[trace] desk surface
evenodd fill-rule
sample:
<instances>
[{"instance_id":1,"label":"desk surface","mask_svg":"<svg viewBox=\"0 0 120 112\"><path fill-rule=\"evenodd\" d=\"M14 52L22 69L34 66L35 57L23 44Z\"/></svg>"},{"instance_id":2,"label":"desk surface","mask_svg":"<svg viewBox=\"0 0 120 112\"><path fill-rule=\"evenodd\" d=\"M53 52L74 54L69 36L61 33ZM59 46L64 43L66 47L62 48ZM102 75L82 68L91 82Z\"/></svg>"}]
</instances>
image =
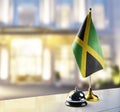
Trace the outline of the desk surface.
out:
<instances>
[{"instance_id":1,"label":"desk surface","mask_svg":"<svg viewBox=\"0 0 120 112\"><path fill-rule=\"evenodd\" d=\"M67 94L52 95L46 96L35 97L25 98L9 100L6 100L0 101L0 112L120 112L120 88L116 88L118 89L112 89L102 90L94 91L94 93L98 95L100 99L99 101L95 103L89 102L88 101L88 105L85 107L76 107L78 108L73 107L69 107L65 105L65 102Z\"/></svg>"}]
</instances>

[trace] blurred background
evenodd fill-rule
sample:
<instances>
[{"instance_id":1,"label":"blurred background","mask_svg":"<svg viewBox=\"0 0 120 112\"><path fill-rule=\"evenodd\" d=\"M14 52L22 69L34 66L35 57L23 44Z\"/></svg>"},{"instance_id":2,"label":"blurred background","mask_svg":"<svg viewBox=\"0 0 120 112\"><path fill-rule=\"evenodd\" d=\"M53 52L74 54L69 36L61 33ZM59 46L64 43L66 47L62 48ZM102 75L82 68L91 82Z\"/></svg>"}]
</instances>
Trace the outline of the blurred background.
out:
<instances>
[{"instance_id":1,"label":"blurred background","mask_svg":"<svg viewBox=\"0 0 120 112\"><path fill-rule=\"evenodd\" d=\"M3 88L9 86L9 88L14 86L18 88L19 86L26 87L26 85L30 87L36 87L40 88L45 87L49 90L50 87L58 88L55 92L64 92L69 89L70 90L77 86L84 90L88 87L89 78L83 78L79 72L73 55L71 46L74 38L84 19L90 7L92 8L92 17L100 39L104 56L105 64L105 69L96 73L92 75L92 80L93 88L98 89L105 88L109 88L120 87L120 51L119 53L120 43L119 45L120 40L119 35L120 37L120 13L118 12L120 9L120 1L116 0L0 0L0 85ZM49 93L51 91L46 91Z\"/></svg>"}]
</instances>

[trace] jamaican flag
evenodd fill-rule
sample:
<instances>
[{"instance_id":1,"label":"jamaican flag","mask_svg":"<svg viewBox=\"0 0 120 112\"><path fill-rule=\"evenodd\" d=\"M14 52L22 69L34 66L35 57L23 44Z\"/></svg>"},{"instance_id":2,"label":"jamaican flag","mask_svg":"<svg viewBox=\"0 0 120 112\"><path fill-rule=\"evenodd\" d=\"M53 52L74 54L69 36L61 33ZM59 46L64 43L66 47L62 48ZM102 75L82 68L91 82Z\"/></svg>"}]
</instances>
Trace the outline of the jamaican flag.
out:
<instances>
[{"instance_id":1,"label":"jamaican flag","mask_svg":"<svg viewBox=\"0 0 120 112\"><path fill-rule=\"evenodd\" d=\"M83 77L86 77L99 70L103 69L104 65L103 57L101 48L98 36L92 20L91 15L91 9L90 11L86 17L81 28L78 33L72 45L74 55L78 66Z\"/></svg>"}]
</instances>

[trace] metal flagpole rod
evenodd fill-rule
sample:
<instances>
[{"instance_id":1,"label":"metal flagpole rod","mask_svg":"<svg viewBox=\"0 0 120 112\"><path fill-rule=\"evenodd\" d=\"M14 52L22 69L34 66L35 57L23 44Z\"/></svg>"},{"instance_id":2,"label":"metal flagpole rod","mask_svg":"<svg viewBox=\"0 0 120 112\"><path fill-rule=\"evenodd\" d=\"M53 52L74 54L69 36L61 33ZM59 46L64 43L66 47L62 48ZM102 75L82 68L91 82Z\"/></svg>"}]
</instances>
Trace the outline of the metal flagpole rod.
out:
<instances>
[{"instance_id":1,"label":"metal flagpole rod","mask_svg":"<svg viewBox=\"0 0 120 112\"><path fill-rule=\"evenodd\" d=\"M92 76L90 74L89 79L89 87L90 89L92 85L91 82L91 78Z\"/></svg>"},{"instance_id":2,"label":"metal flagpole rod","mask_svg":"<svg viewBox=\"0 0 120 112\"><path fill-rule=\"evenodd\" d=\"M92 90L91 78L92 76L90 74L89 79L89 85L88 92L86 96L86 100L88 101L95 102L99 100L98 96L93 93Z\"/></svg>"}]
</instances>

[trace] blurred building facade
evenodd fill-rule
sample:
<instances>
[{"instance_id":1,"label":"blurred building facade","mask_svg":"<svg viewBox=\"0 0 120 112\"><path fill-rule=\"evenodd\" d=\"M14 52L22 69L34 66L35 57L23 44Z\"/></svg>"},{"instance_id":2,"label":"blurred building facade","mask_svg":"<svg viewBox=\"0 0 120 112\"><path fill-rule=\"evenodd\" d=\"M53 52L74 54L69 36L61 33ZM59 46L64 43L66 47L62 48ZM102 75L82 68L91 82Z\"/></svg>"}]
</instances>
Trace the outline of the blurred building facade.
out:
<instances>
[{"instance_id":1,"label":"blurred building facade","mask_svg":"<svg viewBox=\"0 0 120 112\"><path fill-rule=\"evenodd\" d=\"M117 12L119 7L118 3L115 0L111 2L108 0L49 0L1 0L0 3L0 63L0 79L7 80L12 82L23 81L27 81L31 80L45 82L53 84L53 83L60 82L66 84L77 84L79 80L79 73L77 68L75 62L72 52L71 47L72 42L88 11L89 7L93 7L93 20L97 29L102 45L106 66L111 66L112 64L116 64L120 67L120 53L115 49L120 49L119 41L119 37L118 39L120 26L118 21L119 16Z\"/></svg>"}]
</instances>

